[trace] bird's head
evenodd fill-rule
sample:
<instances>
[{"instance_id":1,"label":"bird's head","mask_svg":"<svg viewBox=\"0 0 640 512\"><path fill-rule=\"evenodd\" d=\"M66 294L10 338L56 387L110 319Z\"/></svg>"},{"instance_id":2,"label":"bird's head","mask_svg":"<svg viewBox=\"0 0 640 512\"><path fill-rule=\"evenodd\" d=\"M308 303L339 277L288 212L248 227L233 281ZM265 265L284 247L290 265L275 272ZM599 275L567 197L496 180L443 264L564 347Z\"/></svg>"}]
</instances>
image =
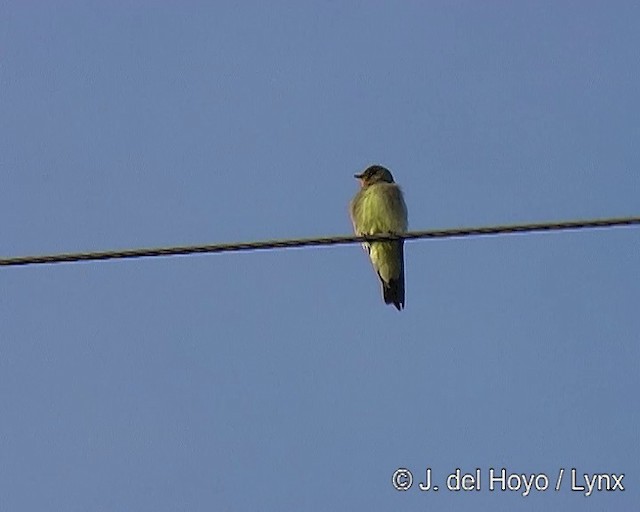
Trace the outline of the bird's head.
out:
<instances>
[{"instance_id":1,"label":"bird's head","mask_svg":"<svg viewBox=\"0 0 640 512\"><path fill-rule=\"evenodd\" d=\"M390 171L384 167L379 165L371 165L360 174L353 175L358 179L363 188L379 182L394 183L393 177Z\"/></svg>"}]
</instances>

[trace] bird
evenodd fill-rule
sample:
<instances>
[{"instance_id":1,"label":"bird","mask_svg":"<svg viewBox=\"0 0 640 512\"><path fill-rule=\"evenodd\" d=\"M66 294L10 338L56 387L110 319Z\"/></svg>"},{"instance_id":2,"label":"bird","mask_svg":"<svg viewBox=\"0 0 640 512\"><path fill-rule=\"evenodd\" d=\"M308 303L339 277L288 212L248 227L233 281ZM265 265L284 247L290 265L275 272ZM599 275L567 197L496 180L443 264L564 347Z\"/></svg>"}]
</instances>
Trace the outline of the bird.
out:
<instances>
[{"instance_id":1,"label":"bird","mask_svg":"<svg viewBox=\"0 0 640 512\"><path fill-rule=\"evenodd\" d=\"M350 215L356 235L361 236L381 234L401 234L407 232L408 220L407 208L400 187L396 184L390 170L380 165L370 165L360 174L353 175L360 181L360 189L350 202ZM393 304L399 312L405 305L404 259L403 240L394 240L387 242L364 242L363 247L368 253L374 269L381 282L383 298L386 304Z\"/></svg>"}]
</instances>

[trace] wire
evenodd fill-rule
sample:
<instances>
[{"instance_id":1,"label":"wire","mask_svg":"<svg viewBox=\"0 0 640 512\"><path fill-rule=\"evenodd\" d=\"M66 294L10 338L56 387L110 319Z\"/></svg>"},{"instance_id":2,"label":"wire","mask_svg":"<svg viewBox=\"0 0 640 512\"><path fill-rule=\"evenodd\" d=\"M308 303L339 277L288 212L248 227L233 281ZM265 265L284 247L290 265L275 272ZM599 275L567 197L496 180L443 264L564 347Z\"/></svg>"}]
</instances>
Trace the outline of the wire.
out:
<instances>
[{"instance_id":1,"label":"wire","mask_svg":"<svg viewBox=\"0 0 640 512\"><path fill-rule=\"evenodd\" d=\"M66 253L47 255L0 258L0 266L21 266L72 262L169 256L210 253L236 252L304 247L339 245L377 241L456 238L507 234L575 230L640 225L640 216L630 217L520 224L406 232L400 235L390 234L359 236L340 236L231 243L134 249L73 253Z\"/></svg>"}]
</instances>

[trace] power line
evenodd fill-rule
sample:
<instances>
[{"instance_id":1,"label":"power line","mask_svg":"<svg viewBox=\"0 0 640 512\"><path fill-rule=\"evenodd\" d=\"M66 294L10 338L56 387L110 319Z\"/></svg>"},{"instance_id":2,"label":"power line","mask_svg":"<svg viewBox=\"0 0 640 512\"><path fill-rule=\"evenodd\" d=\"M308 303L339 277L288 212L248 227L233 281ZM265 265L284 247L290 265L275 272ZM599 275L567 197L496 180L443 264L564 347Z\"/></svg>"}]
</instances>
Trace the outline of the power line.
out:
<instances>
[{"instance_id":1,"label":"power line","mask_svg":"<svg viewBox=\"0 0 640 512\"><path fill-rule=\"evenodd\" d=\"M490 226L407 232L401 235L342 236L273 240L247 242L149 248L73 253L64 253L48 255L0 258L0 266L21 266L72 262L169 256L211 253L236 252L318 246L343 245L356 243L395 240L402 239L406 240L456 238L506 234L576 230L623 226L640 225L640 216L629 217L568 221Z\"/></svg>"}]
</instances>

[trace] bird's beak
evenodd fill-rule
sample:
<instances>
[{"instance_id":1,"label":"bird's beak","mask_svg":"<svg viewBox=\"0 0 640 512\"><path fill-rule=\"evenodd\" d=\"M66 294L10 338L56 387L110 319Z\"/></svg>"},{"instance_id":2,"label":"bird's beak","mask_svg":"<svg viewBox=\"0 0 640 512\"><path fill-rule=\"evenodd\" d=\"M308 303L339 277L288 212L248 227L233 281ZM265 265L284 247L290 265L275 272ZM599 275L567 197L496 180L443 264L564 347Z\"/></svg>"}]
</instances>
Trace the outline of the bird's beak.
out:
<instances>
[{"instance_id":1,"label":"bird's beak","mask_svg":"<svg viewBox=\"0 0 640 512\"><path fill-rule=\"evenodd\" d=\"M354 177L361 180L363 178L363 174L355 174Z\"/></svg>"}]
</instances>

